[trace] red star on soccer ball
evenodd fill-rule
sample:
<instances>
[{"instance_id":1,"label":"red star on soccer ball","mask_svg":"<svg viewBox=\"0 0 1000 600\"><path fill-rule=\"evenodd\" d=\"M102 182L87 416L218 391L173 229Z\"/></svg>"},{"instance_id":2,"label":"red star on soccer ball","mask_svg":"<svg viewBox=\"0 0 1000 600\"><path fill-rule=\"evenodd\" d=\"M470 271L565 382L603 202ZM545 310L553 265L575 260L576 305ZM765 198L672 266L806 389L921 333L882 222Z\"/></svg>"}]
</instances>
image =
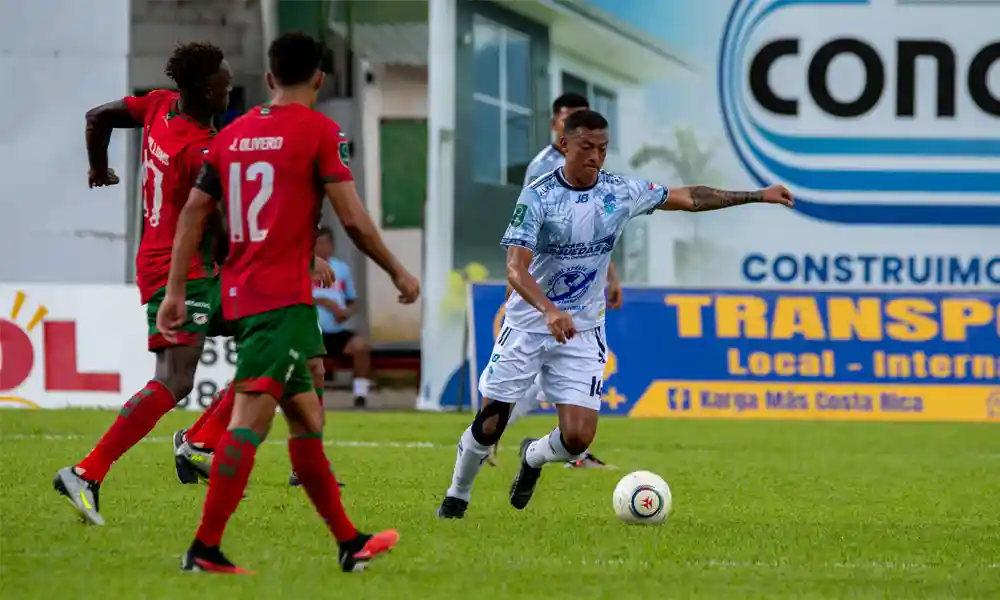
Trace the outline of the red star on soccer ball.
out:
<instances>
[{"instance_id":1,"label":"red star on soccer ball","mask_svg":"<svg viewBox=\"0 0 1000 600\"><path fill-rule=\"evenodd\" d=\"M643 509L652 509L653 503L652 497L648 496L642 500Z\"/></svg>"}]
</instances>

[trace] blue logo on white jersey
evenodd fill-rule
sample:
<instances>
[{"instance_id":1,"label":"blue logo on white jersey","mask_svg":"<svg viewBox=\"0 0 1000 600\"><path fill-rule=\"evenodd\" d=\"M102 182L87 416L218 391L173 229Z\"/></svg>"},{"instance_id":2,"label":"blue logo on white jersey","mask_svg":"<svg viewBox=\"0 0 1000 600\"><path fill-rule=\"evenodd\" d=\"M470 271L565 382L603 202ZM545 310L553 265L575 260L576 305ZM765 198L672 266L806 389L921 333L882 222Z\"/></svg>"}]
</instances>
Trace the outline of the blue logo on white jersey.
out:
<instances>
[{"instance_id":1,"label":"blue logo on white jersey","mask_svg":"<svg viewBox=\"0 0 1000 600\"><path fill-rule=\"evenodd\" d=\"M575 201L577 204L581 204L586 203L589 201L589 194L584 193L579 195Z\"/></svg>"},{"instance_id":2,"label":"blue logo on white jersey","mask_svg":"<svg viewBox=\"0 0 1000 600\"><path fill-rule=\"evenodd\" d=\"M607 194L603 200L603 205L605 214L610 215L614 212L615 208L615 194Z\"/></svg>"},{"instance_id":3,"label":"blue logo on white jersey","mask_svg":"<svg viewBox=\"0 0 1000 600\"><path fill-rule=\"evenodd\" d=\"M761 184L786 183L797 194L795 210L824 221L854 224L984 226L1000 226L1000 172L994 164L1000 156L1000 140L995 132L1000 110L1000 98L990 89L989 72L997 61L995 27L1000 10L997 2L909 2L886 0L736 0L727 19L719 53L718 78L719 102L729 143L749 174ZM809 28L795 29L792 23L813 23ZM925 23L935 23L930 36Z\"/></svg>"},{"instance_id":4,"label":"blue logo on white jersey","mask_svg":"<svg viewBox=\"0 0 1000 600\"><path fill-rule=\"evenodd\" d=\"M557 271L547 282L546 296L553 302L558 304L572 302L582 297L587 291L597 278L597 271L580 266L572 266Z\"/></svg>"}]
</instances>

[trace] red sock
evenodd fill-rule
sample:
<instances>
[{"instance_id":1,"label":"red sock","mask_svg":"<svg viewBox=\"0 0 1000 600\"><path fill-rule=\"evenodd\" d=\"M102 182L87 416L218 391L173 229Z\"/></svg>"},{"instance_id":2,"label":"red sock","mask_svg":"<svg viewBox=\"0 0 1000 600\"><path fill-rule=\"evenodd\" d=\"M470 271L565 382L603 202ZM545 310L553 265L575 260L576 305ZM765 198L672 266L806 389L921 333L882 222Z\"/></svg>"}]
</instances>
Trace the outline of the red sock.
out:
<instances>
[{"instance_id":1,"label":"red sock","mask_svg":"<svg viewBox=\"0 0 1000 600\"><path fill-rule=\"evenodd\" d=\"M197 434L204 425L211 417L217 409L219 405L228 391L228 386L218 391L214 395L209 407L206 408L196 421L187 429L186 438L189 439Z\"/></svg>"},{"instance_id":2,"label":"red sock","mask_svg":"<svg viewBox=\"0 0 1000 600\"><path fill-rule=\"evenodd\" d=\"M83 477L91 481L102 482L106 476L112 464L150 433L160 419L177 404L170 391L162 384L156 381L149 381L146 386L126 402L113 424L83 461L77 465L77 469L83 472Z\"/></svg>"},{"instance_id":3,"label":"red sock","mask_svg":"<svg viewBox=\"0 0 1000 600\"><path fill-rule=\"evenodd\" d=\"M355 539L358 533L344 509L338 484L323 450L321 439L318 434L314 436L293 438L289 440L289 451L293 469L317 511L327 524L337 541L343 543Z\"/></svg>"},{"instance_id":4,"label":"red sock","mask_svg":"<svg viewBox=\"0 0 1000 600\"><path fill-rule=\"evenodd\" d=\"M204 505L202 519L195 538L207 546L219 546L227 522L238 506L244 494L253 467L257 447L261 442L261 438L250 429L237 429L224 432L216 449L209 479L209 488Z\"/></svg>"},{"instance_id":5,"label":"red sock","mask_svg":"<svg viewBox=\"0 0 1000 600\"><path fill-rule=\"evenodd\" d=\"M211 414L204 418L204 422L196 430L188 432L187 441L193 445L206 449L218 449L221 437L229 426L235 402L235 390L231 384L225 390L220 400Z\"/></svg>"}]
</instances>

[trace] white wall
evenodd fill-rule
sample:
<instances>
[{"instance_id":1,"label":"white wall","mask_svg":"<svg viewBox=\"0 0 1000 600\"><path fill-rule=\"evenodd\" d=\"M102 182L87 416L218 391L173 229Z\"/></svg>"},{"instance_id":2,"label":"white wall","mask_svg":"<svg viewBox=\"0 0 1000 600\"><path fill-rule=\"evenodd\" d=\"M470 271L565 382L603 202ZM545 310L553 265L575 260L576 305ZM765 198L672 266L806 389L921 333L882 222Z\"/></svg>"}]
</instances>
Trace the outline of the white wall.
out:
<instances>
[{"instance_id":1,"label":"white wall","mask_svg":"<svg viewBox=\"0 0 1000 600\"><path fill-rule=\"evenodd\" d=\"M129 72L131 86L137 90L172 86L170 80L163 73L165 60L178 42L209 41L222 48L234 72L234 85L246 88L248 95L248 106L265 100L266 89L262 78L264 70L264 53L259 4L256 0L198 0L194 2L154 0L131 0L132 12L132 31L131 60Z\"/></svg>"},{"instance_id":2,"label":"white wall","mask_svg":"<svg viewBox=\"0 0 1000 600\"><path fill-rule=\"evenodd\" d=\"M423 67L391 66L371 66L375 83L363 86L360 96L362 104L362 129L361 134L363 158L366 167L364 175L365 200L373 219L381 224L380 120L392 118L426 119L428 98L427 69ZM415 342L420 339L421 316L421 302L403 307L396 302L397 293L389 278L371 261L366 261L366 282L370 335L375 343L402 342ZM390 229L383 232L387 245L413 274L422 278L423 246L423 229ZM426 148L414 148L413 152L426 152Z\"/></svg>"},{"instance_id":3,"label":"white wall","mask_svg":"<svg viewBox=\"0 0 1000 600\"><path fill-rule=\"evenodd\" d=\"M92 106L122 96L127 89L129 30L129 0L105 0L85 3L78 0L47 0L43 3L5 0L0 21L0 80L4 81L0 115L0 160L5 187L0 202L0 281L25 281L122 282L125 271L125 186L88 191L83 114ZM111 166L124 175L124 136L116 135L112 143Z\"/></svg>"}]
</instances>

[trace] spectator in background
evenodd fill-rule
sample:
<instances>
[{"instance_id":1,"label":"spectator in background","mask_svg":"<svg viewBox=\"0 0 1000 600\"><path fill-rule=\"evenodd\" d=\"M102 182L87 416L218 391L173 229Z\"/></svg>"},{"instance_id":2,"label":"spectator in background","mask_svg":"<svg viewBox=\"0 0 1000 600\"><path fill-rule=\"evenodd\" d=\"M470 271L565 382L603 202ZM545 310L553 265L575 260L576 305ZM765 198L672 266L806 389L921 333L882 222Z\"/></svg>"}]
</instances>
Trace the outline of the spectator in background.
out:
<instances>
[{"instance_id":1,"label":"spectator in background","mask_svg":"<svg viewBox=\"0 0 1000 600\"><path fill-rule=\"evenodd\" d=\"M353 388L355 409L365 407L371 385L370 376L370 346L364 338L347 328L345 324L354 314L357 298L349 266L343 261L334 257L334 242L332 229L323 226L317 235L315 246L315 254L319 257L326 257L336 276L334 284L329 288L313 288L313 294L317 309L327 355L334 358L348 356L353 360Z\"/></svg>"}]
</instances>

